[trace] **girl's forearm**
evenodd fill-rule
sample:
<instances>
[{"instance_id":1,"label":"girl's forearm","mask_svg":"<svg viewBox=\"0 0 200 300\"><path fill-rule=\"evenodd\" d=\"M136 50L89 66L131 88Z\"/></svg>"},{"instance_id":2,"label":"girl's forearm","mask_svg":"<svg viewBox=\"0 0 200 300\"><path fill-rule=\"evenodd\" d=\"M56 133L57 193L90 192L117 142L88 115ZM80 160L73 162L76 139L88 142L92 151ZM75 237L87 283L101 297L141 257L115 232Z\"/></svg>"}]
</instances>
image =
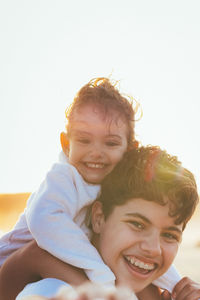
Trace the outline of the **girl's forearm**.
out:
<instances>
[{"instance_id":1,"label":"girl's forearm","mask_svg":"<svg viewBox=\"0 0 200 300\"><path fill-rule=\"evenodd\" d=\"M30 282L36 281L36 280L40 279L39 275L36 275L36 273L33 273L31 269L31 265L29 265L26 261L26 257L23 257L24 249L22 248L17 251L10 256L4 263L0 270L0 299L9 300L14 300L17 295L24 287L24 286Z\"/></svg>"},{"instance_id":2,"label":"girl's forearm","mask_svg":"<svg viewBox=\"0 0 200 300\"><path fill-rule=\"evenodd\" d=\"M66 263L55 257L46 251L38 247L36 243L32 246L34 253L34 257L40 257L41 262L37 262L37 273L41 278L56 278L64 281L70 284L75 286L80 285L88 280L88 279L83 269L80 269Z\"/></svg>"},{"instance_id":3,"label":"girl's forearm","mask_svg":"<svg viewBox=\"0 0 200 300\"><path fill-rule=\"evenodd\" d=\"M22 248L18 250L9 257L5 262L0 270L0 299L9 300L14 300L17 294L24 288L26 284L36 281L42 278L49 278L47 277L57 278L67 282L73 285L79 285L88 280L84 272L84 271L72 266L65 263L61 261L44 250L38 247L35 241L32 241Z\"/></svg>"}]
</instances>

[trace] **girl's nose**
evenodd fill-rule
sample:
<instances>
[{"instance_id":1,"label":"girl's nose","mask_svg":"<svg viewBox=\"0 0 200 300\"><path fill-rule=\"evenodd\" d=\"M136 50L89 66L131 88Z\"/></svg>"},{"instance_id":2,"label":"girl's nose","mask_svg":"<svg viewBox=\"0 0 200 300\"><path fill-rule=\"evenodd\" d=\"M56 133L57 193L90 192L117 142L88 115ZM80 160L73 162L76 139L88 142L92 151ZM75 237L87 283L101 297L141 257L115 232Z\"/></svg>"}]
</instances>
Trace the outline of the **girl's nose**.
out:
<instances>
[{"instance_id":1,"label":"girl's nose","mask_svg":"<svg viewBox=\"0 0 200 300\"><path fill-rule=\"evenodd\" d=\"M98 159L103 157L103 150L101 146L99 145L92 145L90 150L89 152L91 153L89 153L92 159Z\"/></svg>"}]
</instances>

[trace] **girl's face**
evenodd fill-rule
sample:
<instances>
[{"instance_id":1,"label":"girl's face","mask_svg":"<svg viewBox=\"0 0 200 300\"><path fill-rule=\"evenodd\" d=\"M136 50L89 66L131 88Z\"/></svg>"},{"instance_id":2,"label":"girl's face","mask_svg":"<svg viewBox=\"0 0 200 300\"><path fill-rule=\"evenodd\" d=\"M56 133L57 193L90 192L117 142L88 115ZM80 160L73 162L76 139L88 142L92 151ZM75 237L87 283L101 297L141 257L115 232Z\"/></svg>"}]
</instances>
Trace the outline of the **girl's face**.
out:
<instances>
[{"instance_id":1,"label":"girl's face","mask_svg":"<svg viewBox=\"0 0 200 300\"><path fill-rule=\"evenodd\" d=\"M170 266L174 259L181 241L182 233L182 225L175 225L173 218L169 217L168 212L168 205L164 206L142 199L133 199L123 205L115 207L113 211L105 221L100 202L95 202L93 209L93 229L95 233L96 239L94 243L101 255L104 261L111 269L115 275L117 284L127 286L136 292L141 291L154 280L162 275Z\"/></svg>"},{"instance_id":2,"label":"girl's face","mask_svg":"<svg viewBox=\"0 0 200 300\"><path fill-rule=\"evenodd\" d=\"M76 111L71 122L71 126L68 144L65 151L71 164L75 166L86 182L96 184L100 183L107 174L110 173L115 166L122 158L127 149L127 124L119 117L117 112L113 111L109 112L106 117L98 107L89 105L86 105Z\"/></svg>"}]
</instances>

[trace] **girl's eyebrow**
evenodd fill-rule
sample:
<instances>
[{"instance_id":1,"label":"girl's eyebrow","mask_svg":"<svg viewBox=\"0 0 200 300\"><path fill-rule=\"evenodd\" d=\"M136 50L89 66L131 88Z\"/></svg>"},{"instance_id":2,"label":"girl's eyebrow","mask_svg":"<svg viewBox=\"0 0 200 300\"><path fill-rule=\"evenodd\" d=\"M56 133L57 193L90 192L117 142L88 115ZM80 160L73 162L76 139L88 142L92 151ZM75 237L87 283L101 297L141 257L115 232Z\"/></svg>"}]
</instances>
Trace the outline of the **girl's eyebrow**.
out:
<instances>
[{"instance_id":1,"label":"girl's eyebrow","mask_svg":"<svg viewBox=\"0 0 200 300\"><path fill-rule=\"evenodd\" d=\"M86 134L90 135L90 133L85 131L75 129L71 128L73 129L71 130L77 134Z\"/></svg>"},{"instance_id":2,"label":"girl's eyebrow","mask_svg":"<svg viewBox=\"0 0 200 300\"><path fill-rule=\"evenodd\" d=\"M74 129L72 127L72 131L76 133L77 134L93 135L91 133L86 131ZM115 134L109 134L105 136L107 137L111 138L109 137L117 138L121 140L123 138L119 135Z\"/></svg>"},{"instance_id":3,"label":"girl's eyebrow","mask_svg":"<svg viewBox=\"0 0 200 300\"><path fill-rule=\"evenodd\" d=\"M151 224L153 223L148 219L148 218L143 215L139 213L127 213L126 216L137 217L138 217L145 221L146 223ZM178 227L174 226L168 226L170 227L166 227L165 229L171 231L175 231L179 233L180 234L182 234L182 229L181 231Z\"/></svg>"}]
</instances>

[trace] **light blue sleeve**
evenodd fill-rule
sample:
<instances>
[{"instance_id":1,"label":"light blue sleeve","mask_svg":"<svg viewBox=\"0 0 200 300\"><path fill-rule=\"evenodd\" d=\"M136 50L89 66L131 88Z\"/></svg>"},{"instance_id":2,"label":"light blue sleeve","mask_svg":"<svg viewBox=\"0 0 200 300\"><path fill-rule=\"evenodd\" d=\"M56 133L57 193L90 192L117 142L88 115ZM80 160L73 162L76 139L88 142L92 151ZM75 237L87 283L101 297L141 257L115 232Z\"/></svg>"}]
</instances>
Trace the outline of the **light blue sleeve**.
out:
<instances>
[{"instance_id":1,"label":"light blue sleeve","mask_svg":"<svg viewBox=\"0 0 200 300\"><path fill-rule=\"evenodd\" d=\"M26 296L36 295L46 297L51 297L55 296L55 295L62 286L68 286L70 285L61 280L54 278L46 278L39 281L32 283L28 284L18 295L16 299L17 300L21 300Z\"/></svg>"}]
</instances>

